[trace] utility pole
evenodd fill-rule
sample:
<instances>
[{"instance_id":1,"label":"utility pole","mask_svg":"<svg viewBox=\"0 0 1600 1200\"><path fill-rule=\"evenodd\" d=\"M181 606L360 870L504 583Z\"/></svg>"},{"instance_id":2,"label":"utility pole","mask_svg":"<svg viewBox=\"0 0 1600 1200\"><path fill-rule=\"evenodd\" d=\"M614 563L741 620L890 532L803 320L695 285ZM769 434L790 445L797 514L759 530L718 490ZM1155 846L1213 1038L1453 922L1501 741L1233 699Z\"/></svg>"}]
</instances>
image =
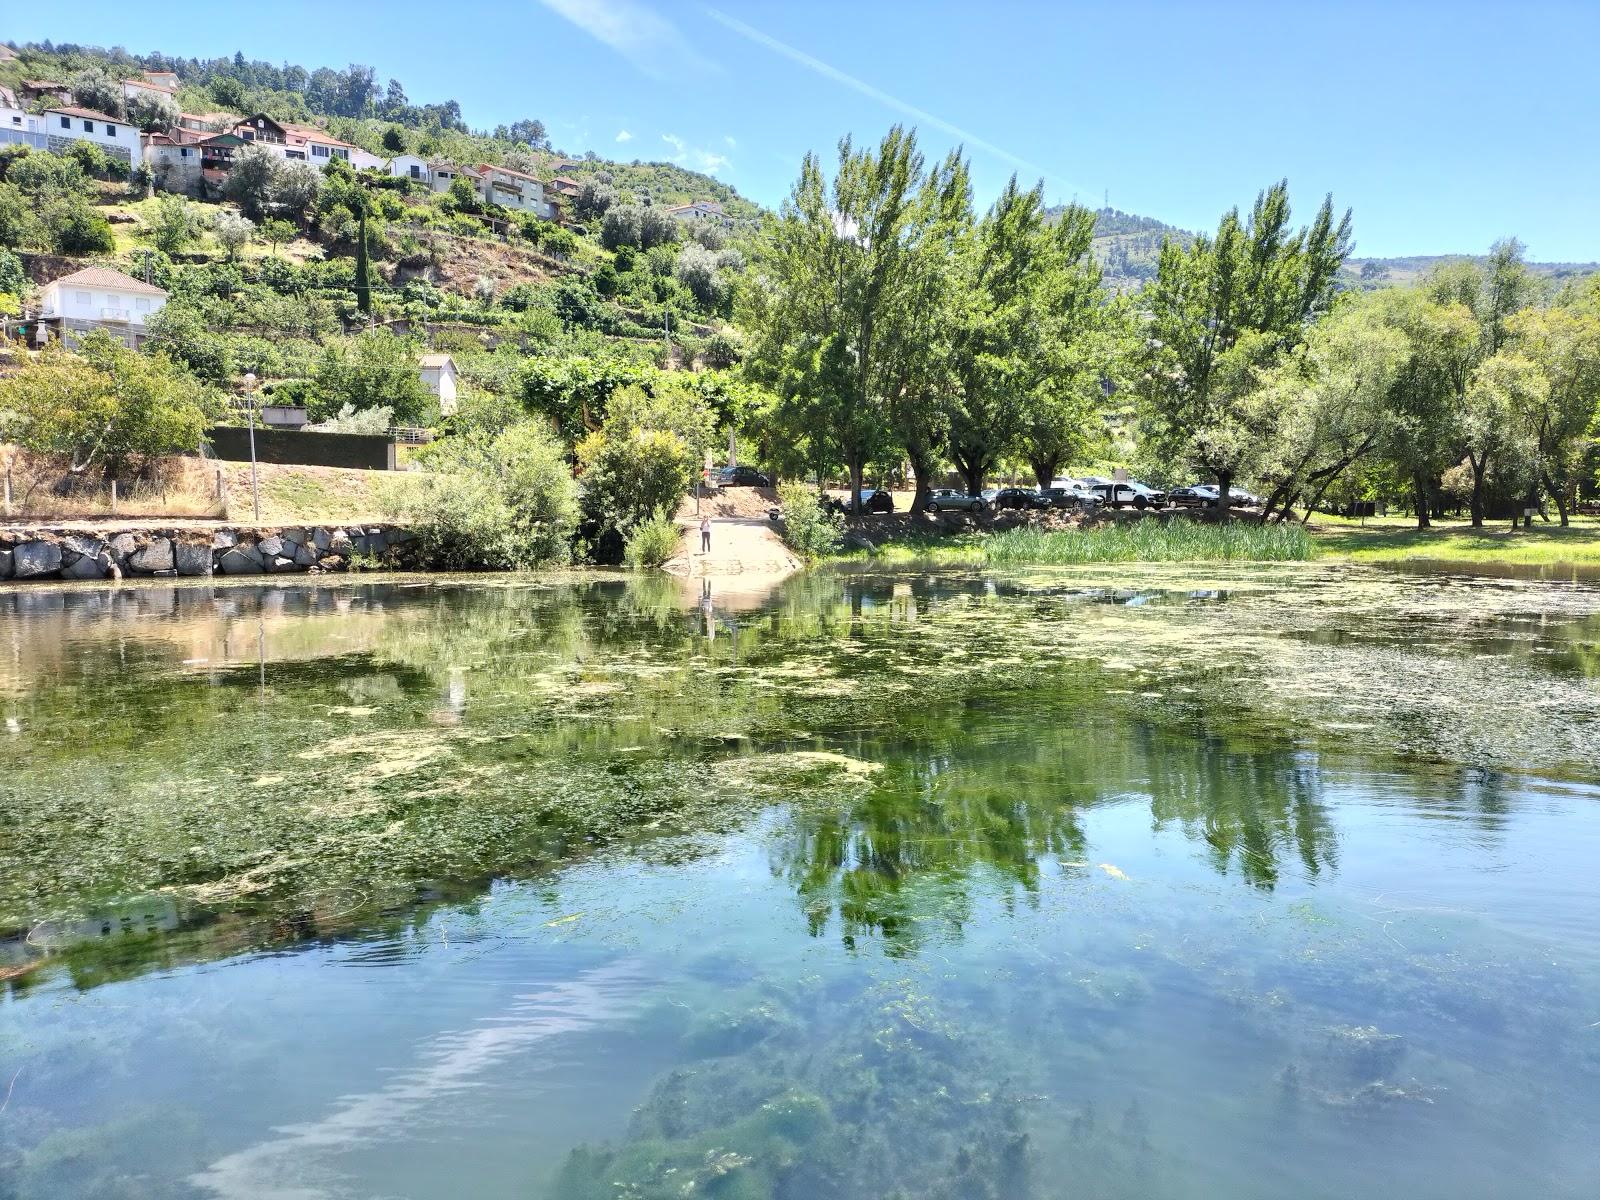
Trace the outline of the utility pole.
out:
<instances>
[{"instance_id":1,"label":"utility pole","mask_svg":"<svg viewBox=\"0 0 1600 1200\"><path fill-rule=\"evenodd\" d=\"M243 381L246 392L247 418L249 433L249 444L251 468L251 482L254 518L255 525L259 526L261 521L256 447L254 433L255 393L257 378L253 372L245 374Z\"/></svg>"}]
</instances>

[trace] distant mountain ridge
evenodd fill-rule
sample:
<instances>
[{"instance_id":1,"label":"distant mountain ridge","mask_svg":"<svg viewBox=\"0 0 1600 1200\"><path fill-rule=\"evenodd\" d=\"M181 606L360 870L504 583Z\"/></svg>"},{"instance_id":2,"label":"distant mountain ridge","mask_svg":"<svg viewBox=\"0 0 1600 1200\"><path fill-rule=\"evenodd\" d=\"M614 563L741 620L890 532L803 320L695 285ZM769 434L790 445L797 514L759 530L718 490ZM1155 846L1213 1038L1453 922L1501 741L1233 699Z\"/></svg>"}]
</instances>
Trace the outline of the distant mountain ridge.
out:
<instances>
[{"instance_id":1,"label":"distant mountain ridge","mask_svg":"<svg viewBox=\"0 0 1600 1200\"><path fill-rule=\"evenodd\" d=\"M1161 241L1170 236L1187 244L1195 234L1154 218L1106 207L1095 210L1096 226L1092 251L1105 276L1107 285L1120 292L1134 291L1154 277ZM1351 257L1340 272L1343 287L1363 290L1414 284L1440 264L1456 260L1485 261L1485 255L1462 254L1385 257ZM1529 262L1532 272L1557 287L1600 272L1600 262ZM1059 217L1065 206L1055 206L1045 211L1053 219Z\"/></svg>"}]
</instances>

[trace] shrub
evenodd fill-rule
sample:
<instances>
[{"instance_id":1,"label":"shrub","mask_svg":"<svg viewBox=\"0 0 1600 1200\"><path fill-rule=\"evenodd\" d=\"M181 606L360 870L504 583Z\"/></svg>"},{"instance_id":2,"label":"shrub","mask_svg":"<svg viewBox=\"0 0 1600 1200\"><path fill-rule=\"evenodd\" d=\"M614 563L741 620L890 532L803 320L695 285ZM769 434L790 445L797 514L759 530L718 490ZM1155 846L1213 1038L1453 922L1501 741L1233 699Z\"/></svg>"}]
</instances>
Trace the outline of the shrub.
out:
<instances>
[{"instance_id":1,"label":"shrub","mask_svg":"<svg viewBox=\"0 0 1600 1200\"><path fill-rule=\"evenodd\" d=\"M634 571L657 567L675 556L680 546L681 530L670 511L661 509L635 525L624 539L624 560Z\"/></svg>"},{"instance_id":2,"label":"shrub","mask_svg":"<svg viewBox=\"0 0 1600 1200\"><path fill-rule=\"evenodd\" d=\"M785 482L778 488L783 517L782 539L798 554L810 562L837 550L840 541L841 523L838 517L823 510L817 490L799 482Z\"/></svg>"},{"instance_id":3,"label":"shrub","mask_svg":"<svg viewBox=\"0 0 1600 1200\"><path fill-rule=\"evenodd\" d=\"M56 205L47 214L46 222L50 231L51 244L58 253L72 255L113 252L115 248L114 235L107 221L85 201L75 198Z\"/></svg>"},{"instance_id":4,"label":"shrub","mask_svg":"<svg viewBox=\"0 0 1600 1200\"><path fill-rule=\"evenodd\" d=\"M158 249L169 255L183 251L199 234L203 224L199 212L183 197L175 195L164 195L155 200L154 211L149 226L152 241Z\"/></svg>"},{"instance_id":5,"label":"shrub","mask_svg":"<svg viewBox=\"0 0 1600 1200\"><path fill-rule=\"evenodd\" d=\"M524 421L495 436L482 432L465 433L434 444L418 457L427 471L384 480L379 492L391 516L411 528L429 565L442 569L523 569L567 561L577 518L576 490L560 446L539 424Z\"/></svg>"}]
</instances>

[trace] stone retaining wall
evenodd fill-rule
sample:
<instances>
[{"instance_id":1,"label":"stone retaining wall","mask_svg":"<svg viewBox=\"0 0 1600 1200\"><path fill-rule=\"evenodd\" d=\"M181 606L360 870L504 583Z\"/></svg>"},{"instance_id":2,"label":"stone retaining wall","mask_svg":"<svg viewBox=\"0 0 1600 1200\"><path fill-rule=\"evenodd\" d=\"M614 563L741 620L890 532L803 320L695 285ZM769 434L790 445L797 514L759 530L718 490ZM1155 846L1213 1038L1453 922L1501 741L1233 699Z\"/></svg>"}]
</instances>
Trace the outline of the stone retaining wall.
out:
<instances>
[{"instance_id":1,"label":"stone retaining wall","mask_svg":"<svg viewBox=\"0 0 1600 1200\"><path fill-rule=\"evenodd\" d=\"M267 529L228 527L186 528L159 527L110 530L91 527L0 528L0 580L63 579L99 579L114 575L125 577L167 577L340 571L350 568L352 557L396 566L412 536L407 530L388 525L362 526L301 526Z\"/></svg>"}]
</instances>

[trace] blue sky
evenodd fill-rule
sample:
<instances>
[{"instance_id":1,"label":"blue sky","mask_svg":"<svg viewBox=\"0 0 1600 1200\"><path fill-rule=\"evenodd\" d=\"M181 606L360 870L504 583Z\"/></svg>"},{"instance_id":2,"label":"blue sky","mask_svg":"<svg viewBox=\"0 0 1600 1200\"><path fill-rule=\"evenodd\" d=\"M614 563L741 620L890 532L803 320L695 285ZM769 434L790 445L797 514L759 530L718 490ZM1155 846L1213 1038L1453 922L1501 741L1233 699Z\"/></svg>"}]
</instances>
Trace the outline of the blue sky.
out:
<instances>
[{"instance_id":1,"label":"blue sky","mask_svg":"<svg viewBox=\"0 0 1600 1200\"><path fill-rule=\"evenodd\" d=\"M474 128L537 116L563 149L625 158L670 159L711 172L767 205L782 199L806 150L830 151L843 133L874 140L895 120L918 125L931 158L959 141L969 147L979 199L986 203L1014 170L1027 182L1043 176L1051 200L1103 201L1190 228L1213 226L1220 212L1284 175L1306 217L1325 192L1354 209L1359 254L1479 252L1498 236L1519 235L1537 260L1600 260L1600 89L1594 85L1600 3L1180 3L1058 3L832 0L799 3L558 0L275 4L234 9L205 0L134 4L81 0L71 5L17 5L0 23L0 38L90 43L205 57L232 53L311 66L364 63L401 80L415 102L457 98Z\"/></svg>"}]
</instances>

